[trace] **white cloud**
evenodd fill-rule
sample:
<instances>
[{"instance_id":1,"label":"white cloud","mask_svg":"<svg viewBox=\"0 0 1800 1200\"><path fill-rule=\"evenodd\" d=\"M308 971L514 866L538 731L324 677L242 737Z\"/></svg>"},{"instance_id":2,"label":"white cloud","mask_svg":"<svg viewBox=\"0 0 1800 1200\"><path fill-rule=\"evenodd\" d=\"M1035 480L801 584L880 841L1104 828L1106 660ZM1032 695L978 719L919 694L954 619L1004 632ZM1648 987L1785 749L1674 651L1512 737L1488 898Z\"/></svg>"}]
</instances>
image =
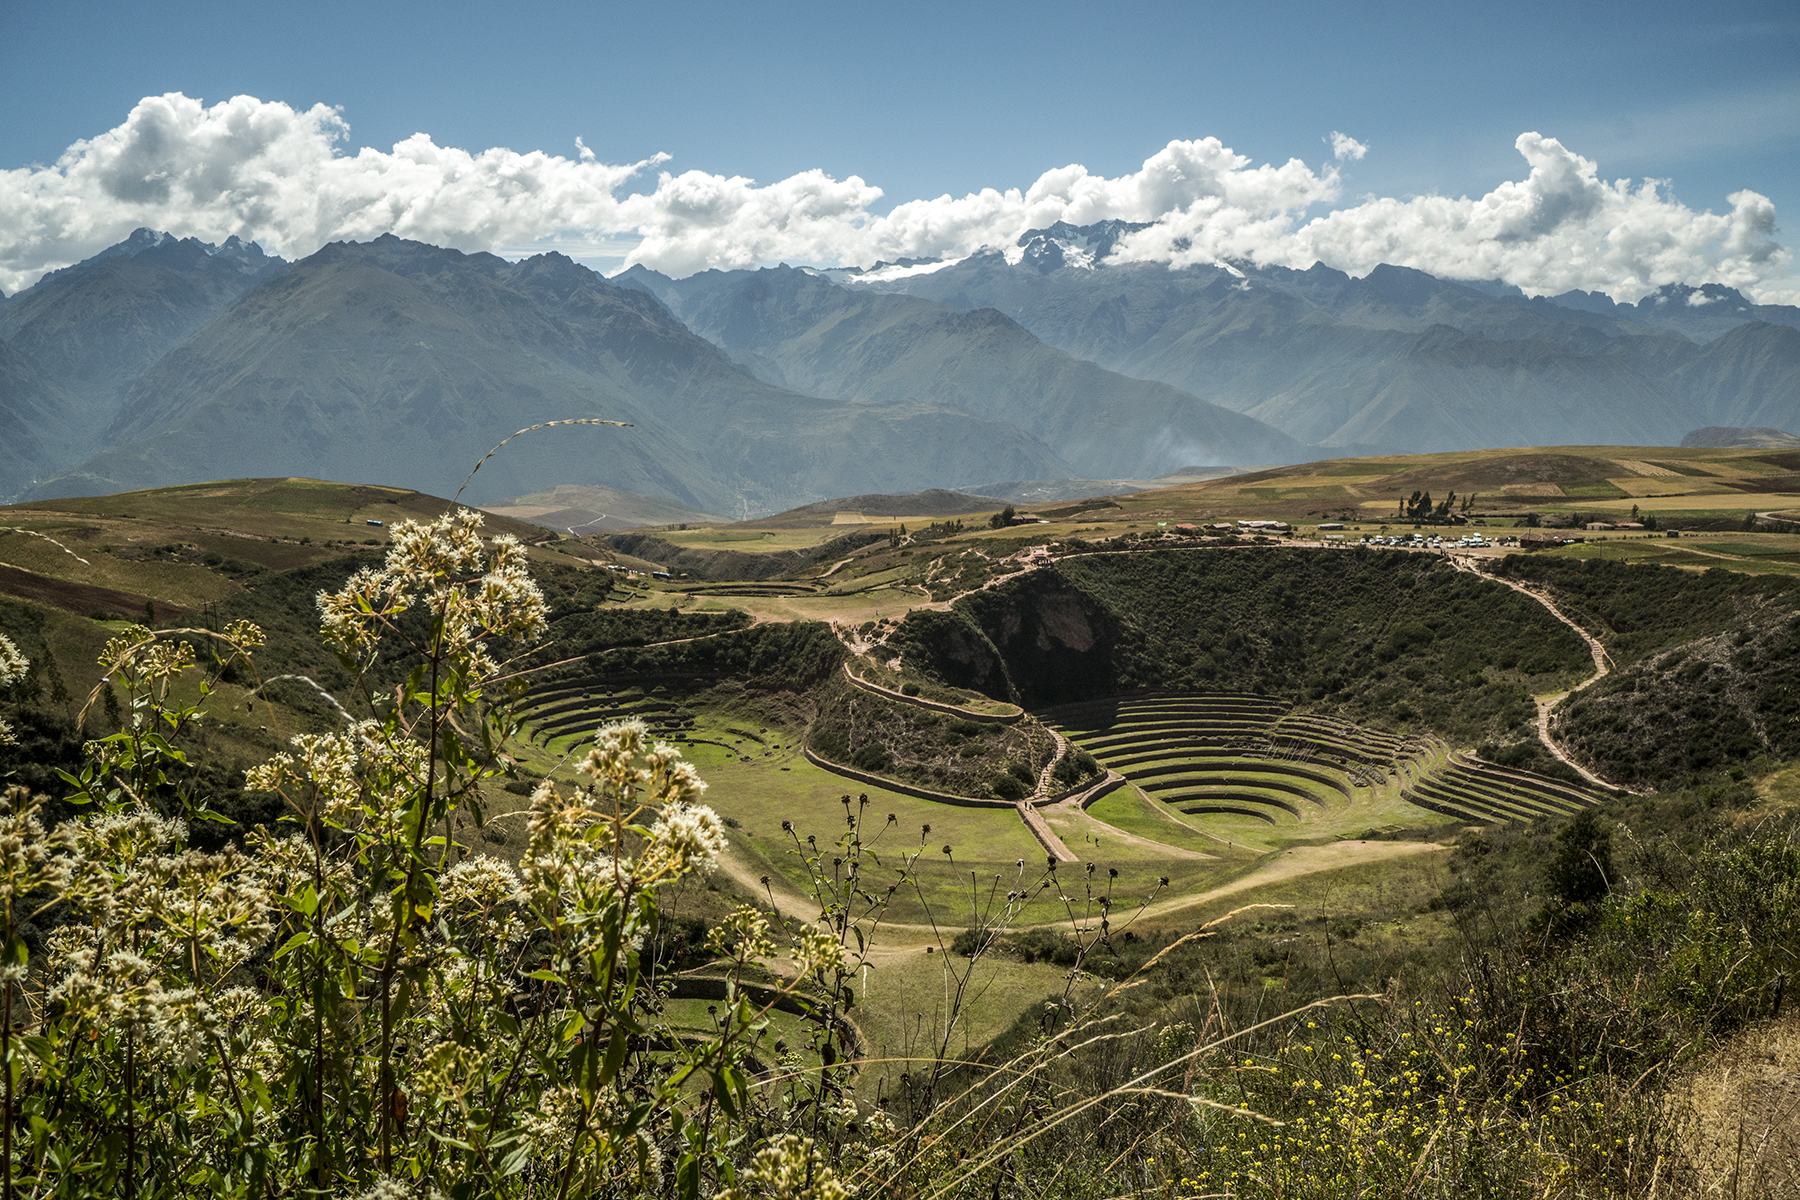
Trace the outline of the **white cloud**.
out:
<instances>
[{"instance_id":1,"label":"white cloud","mask_svg":"<svg viewBox=\"0 0 1800 1200\"><path fill-rule=\"evenodd\" d=\"M212 106L173 93L141 101L119 127L73 145L51 166L0 171L0 287L14 292L46 270L90 255L143 225L214 241L236 234L292 258L332 241L394 234L469 250L587 245L625 248L626 258L676 275L777 261L834 265L903 257L960 256L1061 219L1078 225L1111 218L1156 223L1122 245L1123 257L1179 264L1232 258L1305 267L1318 260L1360 274L1385 261L1460 278L1502 278L1535 293L1578 287L1632 299L1666 282L1717 282L1786 293L1791 254L1774 240L1774 206L1752 191L1734 194L1729 213L1696 212L1673 200L1662 183L1603 182L1594 163L1533 132L1517 139L1530 173L1479 198L1374 198L1309 217L1340 198L1339 162L1361 159L1367 147L1340 132L1329 135L1334 160L1315 168L1297 160L1259 165L1213 138L1172 141L1132 173L1108 179L1075 164L1047 171L1028 187L906 201L877 215L882 190L853 175L840 181L816 169L768 184L698 171L659 172L654 188L623 195L626 182L668 159L609 166L577 140L577 157L440 147L421 132L387 150L345 150L349 129L339 111L322 105L305 111L243 95Z\"/></svg>"},{"instance_id":2,"label":"white cloud","mask_svg":"<svg viewBox=\"0 0 1800 1200\"><path fill-rule=\"evenodd\" d=\"M1733 193L1729 213L1696 212L1669 197L1662 181L1601 181L1595 164L1538 133L1525 133L1514 143L1531 168L1526 180L1502 184L1481 198L1373 198L1301 223L1287 224L1275 215L1210 203L1172 214L1120 247L1121 257L1181 264L1234 257L1304 268L1318 260L1360 276L1382 263L1413 267L1449 278L1505 280L1533 293L1558 293L1572 289L1607 291L1619 300L1634 300L1668 282L1719 282L1755 293L1760 282L1776 280L1792 259L1789 250L1774 241L1775 211L1770 200L1750 190Z\"/></svg>"}]
</instances>

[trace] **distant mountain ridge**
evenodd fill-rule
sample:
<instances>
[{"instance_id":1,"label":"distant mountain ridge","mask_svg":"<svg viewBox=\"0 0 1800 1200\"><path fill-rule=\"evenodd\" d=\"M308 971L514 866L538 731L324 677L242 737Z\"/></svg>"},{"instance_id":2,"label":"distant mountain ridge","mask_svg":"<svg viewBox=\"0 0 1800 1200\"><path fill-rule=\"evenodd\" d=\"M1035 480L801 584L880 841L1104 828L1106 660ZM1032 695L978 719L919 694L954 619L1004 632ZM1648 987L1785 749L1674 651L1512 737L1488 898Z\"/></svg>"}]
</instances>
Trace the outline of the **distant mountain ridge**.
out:
<instances>
[{"instance_id":1,"label":"distant mountain ridge","mask_svg":"<svg viewBox=\"0 0 1800 1200\"><path fill-rule=\"evenodd\" d=\"M232 476L290 474L382 483L450 495L486 449L523 426L552 419L590 416L631 422L632 430L573 429L535 435L486 464L465 497L479 503L554 484L602 484L740 517L870 485L896 491L939 472L976 475L993 456L1041 472L1068 468L1036 440L1014 429L930 404L867 405L802 396L752 379L646 295L616 286L557 254L515 263L384 237L369 243L336 243L274 275L165 354L132 382L104 437L109 447L29 494L45 497Z\"/></svg>"},{"instance_id":2,"label":"distant mountain ridge","mask_svg":"<svg viewBox=\"0 0 1800 1200\"><path fill-rule=\"evenodd\" d=\"M1631 306L1585 292L1532 300L1507 285L1447 281L1406 267L1380 266L1361 279L1319 264L1303 271L1238 263L1171 269L1161 264L1108 262L1096 249L1113 247L1131 227L1111 222L1031 231L1009 250L990 249L944 265L917 264L902 274L823 272L851 290L912 295L967 309L996 308L1051 345L1125 375L1160 381L1267 423L1303 442L1347 450L1361 448L1408 452L1563 441L1671 444L1698 424L1756 424L1800 430L1800 396L1792 383L1800 355L1779 333L1747 334L1748 326L1800 331L1800 308L1755 304L1728 287L1671 285Z\"/></svg>"},{"instance_id":3,"label":"distant mountain ridge","mask_svg":"<svg viewBox=\"0 0 1800 1200\"><path fill-rule=\"evenodd\" d=\"M607 507L751 517L838 495L894 494L1001 479L1074 486L1074 480L1146 480L1181 468L1273 465L1333 453L1388 453L1560 443L1670 445L1702 427L1800 432L1800 307L1755 304L1730 287L1670 285L1632 305L1581 292L1533 299L1502 283L1450 281L1387 265L1360 279L1318 264L1304 271L1231 262L1175 269L1108 258L1140 226L1113 221L1028 231L1015 245L946 262L906 259L864 270L778 267L670 278L637 266L610 281L556 253L514 262L396 239L335 244L292 264L234 237L220 246L145 230L0 302L0 497L68 495L224 477L300 474L452 492L486 448L528 423L577 415L630 421L634 429L533 435L484 467L468 494L478 504L565 487L609 488Z\"/></svg>"},{"instance_id":4,"label":"distant mountain ridge","mask_svg":"<svg viewBox=\"0 0 1800 1200\"><path fill-rule=\"evenodd\" d=\"M947 405L1031 431L1083 476L1157 476L1185 463L1241 464L1297 461L1305 447L1269 426L1160 383L1119 375L1046 345L1015 322L992 308L971 311L907 296L850 290L813 272L783 267L755 271L705 272L676 281L637 266L614 281L651 292L689 325L763 380L812 394L876 403L916 400Z\"/></svg>"},{"instance_id":5,"label":"distant mountain ridge","mask_svg":"<svg viewBox=\"0 0 1800 1200\"><path fill-rule=\"evenodd\" d=\"M47 274L35 285L0 304L0 341L36 367L62 393L51 414L49 437L58 449L39 461L29 477L47 479L103 446L105 433L131 383L167 352L264 281L283 270L288 263L234 237L221 247L140 228L124 241L83 262ZM10 491L0 475L0 495Z\"/></svg>"}]
</instances>

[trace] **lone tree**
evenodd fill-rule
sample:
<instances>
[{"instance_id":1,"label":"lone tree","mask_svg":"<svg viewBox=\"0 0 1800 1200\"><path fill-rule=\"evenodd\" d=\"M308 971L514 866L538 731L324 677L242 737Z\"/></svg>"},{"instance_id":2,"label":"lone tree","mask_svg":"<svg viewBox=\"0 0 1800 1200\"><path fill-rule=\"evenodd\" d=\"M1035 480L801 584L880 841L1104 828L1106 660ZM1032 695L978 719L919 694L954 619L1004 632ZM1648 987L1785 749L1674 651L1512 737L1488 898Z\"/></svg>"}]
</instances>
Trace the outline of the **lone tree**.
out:
<instances>
[{"instance_id":1,"label":"lone tree","mask_svg":"<svg viewBox=\"0 0 1800 1200\"><path fill-rule=\"evenodd\" d=\"M1556 855L1547 868L1546 880L1551 895L1564 905L1592 905L1605 897L1610 890L1609 875L1613 872L1610 845L1610 830L1602 823L1595 809L1585 809L1558 832Z\"/></svg>"}]
</instances>

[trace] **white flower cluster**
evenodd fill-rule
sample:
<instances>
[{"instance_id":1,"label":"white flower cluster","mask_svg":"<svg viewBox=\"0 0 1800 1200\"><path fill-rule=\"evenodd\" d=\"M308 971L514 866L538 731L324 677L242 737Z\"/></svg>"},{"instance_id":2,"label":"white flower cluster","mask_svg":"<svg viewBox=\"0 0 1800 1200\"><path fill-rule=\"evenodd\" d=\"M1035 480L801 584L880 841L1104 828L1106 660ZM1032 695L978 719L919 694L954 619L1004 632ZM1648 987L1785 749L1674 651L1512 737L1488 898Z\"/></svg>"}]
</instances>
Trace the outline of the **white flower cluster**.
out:
<instances>
[{"instance_id":1,"label":"white flower cluster","mask_svg":"<svg viewBox=\"0 0 1800 1200\"><path fill-rule=\"evenodd\" d=\"M63 826L69 849L63 894L88 916L87 925L62 925L49 939L47 1000L64 1004L72 1015L103 1027L129 1030L176 1067L192 1067L204 1057L228 1016L204 990L207 980L221 981L246 962L271 931L270 896L259 861L233 846L214 853L185 847L186 824L137 805ZM255 997L236 987L229 1011L242 1011Z\"/></svg>"},{"instance_id":2,"label":"white flower cluster","mask_svg":"<svg viewBox=\"0 0 1800 1200\"><path fill-rule=\"evenodd\" d=\"M513 947L527 936L527 928L519 912L529 901L529 894L517 871L505 862L488 855L476 855L457 863L442 874L438 881L438 906L456 925L492 948L504 950Z\"/></svg>"},{"instance_id":3,"label":"white flower cluster","mask_svg":"<svg viewBox=\"0 0 1800 1200\"><path fill-rule=\"evenodd\" d=\"M246 789L280 793L305 815L316 814L332 824L343 824L352 813L361 792L356 772L358 740L351 736L328 734L316 735L302 734L289 739L293 752L280 752L246 772ZM288 785L298 784L303 794L289 796Z\"/></svg>"},{"instance_id":4,"label":"white flower cluster","mask_svg":"<svg viewBox=\"0 0 1800 1200\"><path fill-rule=\"evenodd\" d=\"M650 839L639 861L640 871L654 875L666 870L674 874L709 873L728 844L723 825L714 810L707 806L679 803L665 810L651 829Z\"/></svg>"},{"instance_id":5,"label":"white flower cluster","mask_svg":"<svg viewBox=\"0 0 1800 1200\"><path fill-rule=\"evenodd\" d=\"M489 679L497 670L483 643L494 638L536 639L546 626L547 608L542 593L527 573L525 549L512 537L495 538L490 550L481 539L482 513L460 508L430 523L402 521L391 528L389 549L382 569L360 569L339 591L318 593L324 639L343 653L365 659L378 644L383 627L408 608L423 602L442 623L445 650L471 678Z\"/></svg>"},{"instance_id":6,"label":"white flower cluster","mask_svg":"<svg viewBox=\"0 0 1800 1200\"><path fill-rule=\"evenodd\" d=\"M444 1200L443 1194L439 1188L431 1184L426 1184L421 1188L418 1184L383 1176L374 1182L369 1188L357 1194L356 1200Z\"/></svg>"},{"instance_id":7,"label":"white flower cluster","mask_svg":"<svg viewBox=\"0 0 1800 1200\"><path fill-rule=\"evenodd\" d=\"M815 1200L848 1200L852 1193L828 1163L812 1138L788 1134L760 1150L754 1155L737 1184L719 1193L719 1200Z\"/></svg>"},{"instance_id":8,"label":"white flower cluster","mask_svg":"<svg viewBox=\"0 0 1800 1200\"><path fill-rule=\"evenodd\" d=\"M0 635L0 688L9 687L24 678L28 672L29 662L12 641L4 635ZM12 729L4 720L0 720L0 745L11 744L15 739Z\"/></svg>"},{"instance_id":9,"label":"white flower cluster","mask_svg":"<svg viewBox=\"0 0 1800 1200\"><path fill-rule=\"evenodd\" d=\"M446 908L467 906L487 912L500 905L523 902L525 893L518 875L510 865L489 855L477 855L459 862L445 871L438 881L439 903Z\"/></svg>"},{"instance_id":10,"label":"white flower cluster","mask_svg":"<svg viewBox=\"0 0 1800 1200\"><path fill-rule=\"evenodd\" d=\"M26 677L29 666L28 660L8 637L0 634L0 687L8 687Z\"/></svg>"},{"instance_id":11,"label":"white flower cluster","mask_svg":"<svg viewBox=\"0 0 1800 1200\"><path fill-rule=\"evenodd\" d=\"M32 795L27 788L12 786L0 791L0 884L9 907L40 888L59 892L67 887L72 871L72 860L63 831L47 835L38 816L46 797ZM0 967L0 979L17 979L23 976L23 966L9 962Z\"/></svg>"}]
</instances>

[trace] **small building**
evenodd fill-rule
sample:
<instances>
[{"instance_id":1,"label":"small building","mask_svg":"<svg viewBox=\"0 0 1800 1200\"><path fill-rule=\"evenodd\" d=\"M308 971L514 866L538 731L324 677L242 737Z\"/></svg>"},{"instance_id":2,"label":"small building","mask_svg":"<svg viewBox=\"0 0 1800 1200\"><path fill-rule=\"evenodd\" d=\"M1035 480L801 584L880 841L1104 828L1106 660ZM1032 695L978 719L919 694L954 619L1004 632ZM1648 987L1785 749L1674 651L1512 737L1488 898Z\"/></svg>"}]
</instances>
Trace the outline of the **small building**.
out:
<instances>
[{"instance_id":1,"label":"small building","mask_svg":"<svg viewBox=\"0 0 1800 1200\"><path fill-rule=\"evenodd\" d=\"M1682 534L1680 530L1676 529L1671 529L1666 531L1665 537L1672 539L1681 537Z\"/></svg>"},{"instance_id":2,"label":"small building","mask_svg":"<svg viewBox=\"0 0 1800 1200\"><path fill-rule=\"evenodd\" d=\"M1619 531L1641 531L1646 528L1642 523L1634 522L1619 522L1616 527Z\"/></svg>"},{"instance_id":3,"label":"small building","mask_svg":"<svg viewBox=\"0 0 1800 1200\"><path fill-rule=\"evenodd\" d=\"M364 523L368 526L377 527L383 527L383 523L381 520L369 519Z\"/></svg>"},{"instance_id":4,"label":"small building","mask_svg":"<svg viewBox=\"0 0 1800 1200\"><path fill-rule=\"evenodd\" d=\"M1587 522L1584 527L1589 531L1611 531L1619 528L1615 524L1604 522Z\"/></svg>"},{"instance_id":5,"label":"small building","mask_svg":"<svg viewBox=\"0 0 1800 1200\"><path fill-rule=\"evenodd\" d=\"M1341 523L1322 523L1317 526L1320 531L1333 530L1341 530L1346 527Z\"/></svg>"}]
</instances>

